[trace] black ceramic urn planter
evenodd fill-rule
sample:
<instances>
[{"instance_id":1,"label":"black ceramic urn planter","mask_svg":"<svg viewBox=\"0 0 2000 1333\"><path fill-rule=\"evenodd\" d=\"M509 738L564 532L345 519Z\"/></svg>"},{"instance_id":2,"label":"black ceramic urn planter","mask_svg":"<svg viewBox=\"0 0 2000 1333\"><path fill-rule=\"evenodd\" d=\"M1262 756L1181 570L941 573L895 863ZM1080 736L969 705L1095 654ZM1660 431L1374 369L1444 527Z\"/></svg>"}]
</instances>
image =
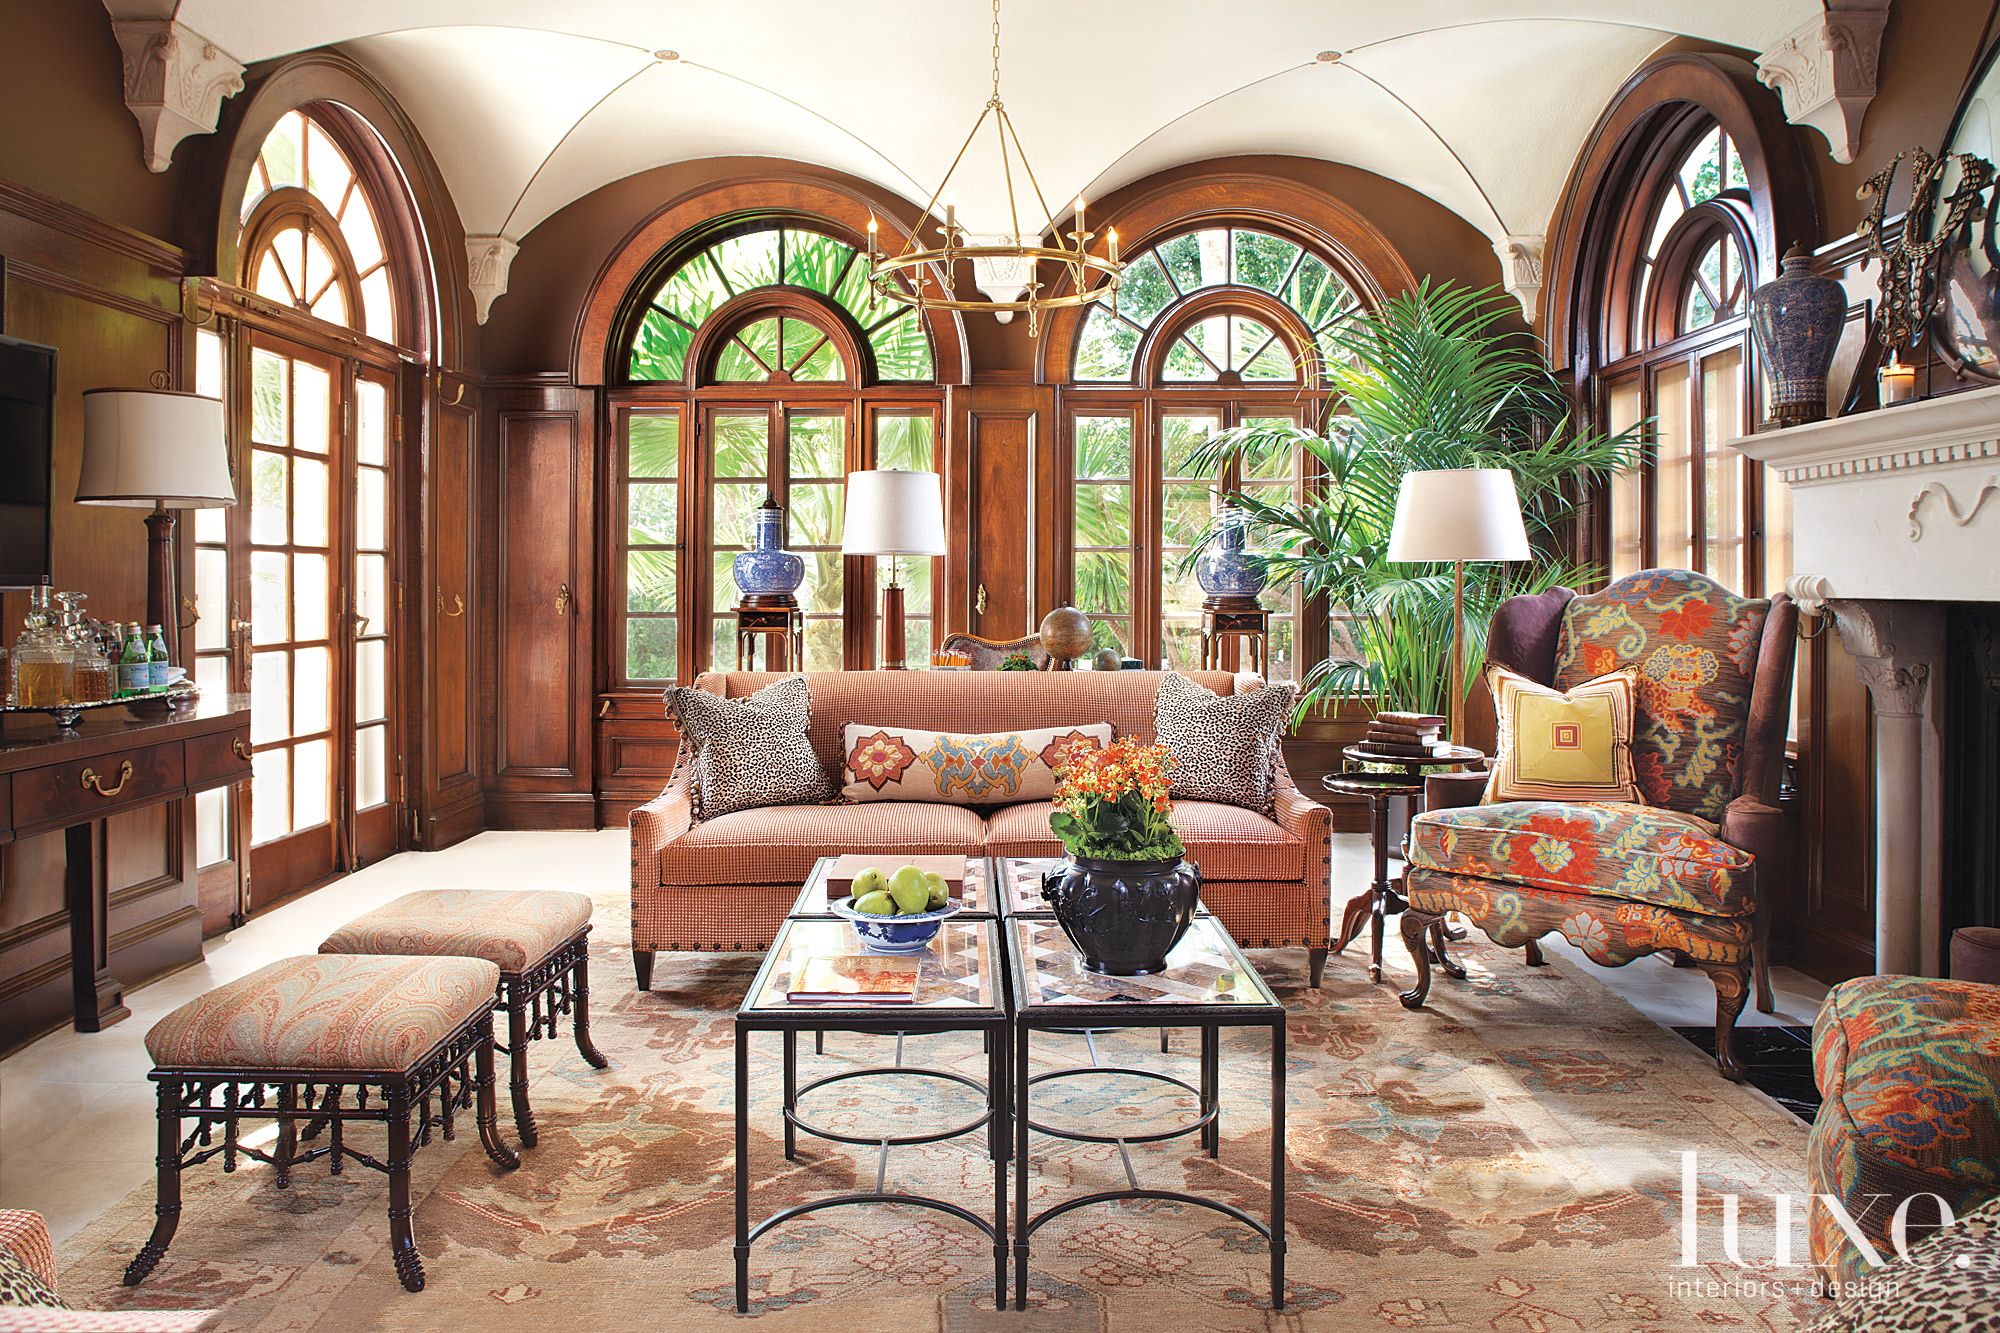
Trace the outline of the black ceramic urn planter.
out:
<instances>
[{"instance_id":1,"label":"black ceramic urn planter","mask_svg":"<svg viewBox=\"0 0 2000 1333\"><path fill-rule=\"evenodd\" d=\"M1129 861L1070 857L1043 876L1043 895L1060 925L1091 971L1127 977L1165 970L1167 953L1179 942L1193 918L1199 900L1201 877L1199 866L1189 860Z\"/></svg>"}]
</instances>

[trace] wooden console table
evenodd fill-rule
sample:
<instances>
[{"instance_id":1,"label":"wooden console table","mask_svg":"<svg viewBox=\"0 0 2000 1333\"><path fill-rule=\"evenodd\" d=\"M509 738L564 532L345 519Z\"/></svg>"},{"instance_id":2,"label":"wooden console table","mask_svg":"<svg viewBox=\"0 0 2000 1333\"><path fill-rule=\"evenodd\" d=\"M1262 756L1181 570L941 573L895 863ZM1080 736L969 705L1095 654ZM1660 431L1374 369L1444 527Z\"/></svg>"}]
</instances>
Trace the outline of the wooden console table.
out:
<instances>
[{"instance_id":1,"label":"wooden console table","mask_svg":"<svg viewBox=\"0 0 2000 1333\"><path fill-rule=\"evenodd\" d=\"M246 781L251 775L248 695L206 696L184 711L136 718L121 708L88 714L74 730L62 731L44 716L8 715L0 725L0 844L60 830L65 833L65 904L68 912L75 1027L81 1031L97 1031L127 1016L122 984L110 971L106 878L100 863L104 823L108 816L193 797L197 793Z\"/></svg>"}]
</instances>

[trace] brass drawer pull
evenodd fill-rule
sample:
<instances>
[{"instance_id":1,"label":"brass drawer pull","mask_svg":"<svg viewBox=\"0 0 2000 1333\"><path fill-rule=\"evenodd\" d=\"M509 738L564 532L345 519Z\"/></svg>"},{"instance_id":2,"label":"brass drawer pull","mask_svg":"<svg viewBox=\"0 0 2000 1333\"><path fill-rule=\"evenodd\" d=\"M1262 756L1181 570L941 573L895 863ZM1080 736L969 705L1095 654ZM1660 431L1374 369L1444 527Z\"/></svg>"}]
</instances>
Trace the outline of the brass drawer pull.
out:
<instances>
[{"instance_id":1,"label":"brass drawer pull","mask_svg":"<svg viewBox=\"0 0 2000 1333\"><path fill-rule=\"evenodd\" d=\"M133 775L134 769L131 760L126 760L121 763L118 780L115 785L108 788L103 785L102 781L92 768L85 768L80 775L80 785L102 797L114 797L122 792L128 782Z\"/></svg>"},{"instance_id":2,"label":"brass drawer pull","mask_svg":"<svg viewBox=\"0 0 2000 1333\"><path fill-rule=\"evenodd\" d=\"M242 737L236 737L231 740L231 750L238 758L247 762L251 760L251 750Z\"/></svg>"},{"instance_id":3,"label":"brass drawer pull","mask_svg":"<svg viewBox=\"0 0 2000 1333\"><path fill-rule=\"evenodd\" d=\"M441 590L437 595L437 609L441 616L448 618L456 618L463 615L465 608L461 596L454 593L451 599L453 606L448 610Z\"/></svg>"}]
</instances>

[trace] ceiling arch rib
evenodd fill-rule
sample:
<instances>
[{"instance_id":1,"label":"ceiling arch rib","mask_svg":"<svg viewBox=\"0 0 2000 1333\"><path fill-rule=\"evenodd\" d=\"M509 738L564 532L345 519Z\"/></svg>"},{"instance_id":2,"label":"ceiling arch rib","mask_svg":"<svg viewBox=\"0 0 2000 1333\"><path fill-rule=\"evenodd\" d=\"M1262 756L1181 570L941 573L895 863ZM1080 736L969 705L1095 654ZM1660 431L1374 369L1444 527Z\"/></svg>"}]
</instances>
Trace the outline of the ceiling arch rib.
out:
<instances>
[{"instance_id":1,"label":"ceiling arch rib","mask_svg":"<svg viewBox=\"0 0 2000 1333\"><path fill-rule=\"evenodd\" d=\"M1593 116L1631 71L1674 34L1761 50L1820 11L1819 0L1408 0L1393 6L1325 6L1321 0L1261 0L1253 22L1217 22L1212 0L1121 0L1081 7L1068 0L1006 0L1002 91L1050 201L1060 211L1077 192L1101 193L1163 168L1232 152L1283 153L1340 161L1400 182L1453 210L1493 238L1541 231ZM405 0L350 0L342 6L272 6L265 0L180 0L178 17L248 62L337 42L384 77L431 142L469 233L519 239L557 208L604 184L661 163L722 154L782 155L848 172L919 204L944 172L982 99L990 39L985 8L848 0L832 24L822 0L591 0L429 0L417 25ZM1006 229L1005 197L994 172L969 157L957 201L961 222L984 232ZM1312 61L1321 49L1346 53L1331 66ZM1036 228L1041 212L1024 202L1020 220ZM681 61L653 63L657 48L678 50ZM112 12L147 0L104 0Z\"/></svg>"}]
</instances>

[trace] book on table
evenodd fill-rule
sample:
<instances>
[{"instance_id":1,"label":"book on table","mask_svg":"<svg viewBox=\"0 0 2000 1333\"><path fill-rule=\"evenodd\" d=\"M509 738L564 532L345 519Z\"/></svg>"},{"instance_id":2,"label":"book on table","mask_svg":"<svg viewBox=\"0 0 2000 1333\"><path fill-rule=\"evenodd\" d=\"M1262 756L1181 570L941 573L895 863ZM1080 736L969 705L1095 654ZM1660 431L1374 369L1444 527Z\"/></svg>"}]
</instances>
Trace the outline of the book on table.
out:
<instances>
[{"instance_id":1,"label":"book on table","mask_svg":"<svg viewBox=\"0 0 2000 1333\"><path fill-rule=\"evenodd\" d=\"M918 958L859 953L814 955L801 967L786 998L793 1003L824 1003L913 1004L920 979Z\"/></svg>"}]
</instances>

